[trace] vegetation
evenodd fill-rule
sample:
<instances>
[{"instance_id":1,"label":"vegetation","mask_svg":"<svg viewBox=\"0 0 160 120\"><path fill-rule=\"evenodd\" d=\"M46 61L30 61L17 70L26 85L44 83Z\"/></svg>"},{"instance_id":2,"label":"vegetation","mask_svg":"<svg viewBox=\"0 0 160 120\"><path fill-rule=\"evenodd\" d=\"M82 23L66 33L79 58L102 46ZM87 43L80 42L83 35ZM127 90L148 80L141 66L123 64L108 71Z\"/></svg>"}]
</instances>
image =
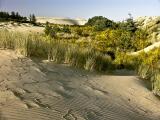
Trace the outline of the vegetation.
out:
<instances>
[{"instance_id":1,"label":"vegetation","mask_svg":"<svg viewBox=\"0 0 160 120\"><path fill-rule=\"evenodd\" d=\"M0 32L0 47L6 49L13 49L22 54L29 57L41 57L50 61L58 63L69 64L75 67L85 69L91 71L108 71L116 69L127 69L136 70L139 75L143 78L151 81L153 90L157 93L160 91L160 68L159 64L160 56L160 49L155 49L154 51L147 53L143 53L136 56L132 56L128 54L128 53L140 50L150 45L149 37L147 32L138 28L135 24L132 17L131 17L125 21L117 23L110 20L100 16L89 19L87 24L83 26L54 25L47 22L45 26L44 34L33 33L31 34L16 33L2 30ZM34 25L34 15L31 15L30 20Z\"/></svg>"},{"instance_id":2,"label":"vegetation","mask_svg":"<svg viewBox=\"0 0 160 120\"><path fill-rule=\"evenodd\" d=\"M0 11L0 22L12 21L24 23L29 23L36 24L36 18L34 14L30 15L29 19L28 21L27 17L24 17L22 16L17 12L12 11L11 13Z\"/></svg>"},{"instance_id":3,"label":"vegetation","mask_svg":"<svg viewBox=\"0 0 160 120\"><path fill-rule=\"evenodd\" d=\"M111 66L111 60L109 56L105 55L105 56L101 53L97 51L94 51L94 49L86 48L80 48L75 44L69 44L63 41L55 40L53 39L56 39L49 36L47 37L41 36L37 34L30 34L14 33L7 31L0 31L0 35L2 36L0 39L0 47L4 49L13 49L22 54L26 56L31 57L33 56L47 58L47 56L50 61L53 61L57 63L66 63L76 67L85 69L90 70L104 71L105 70Z\"/></svg>"},{"instance_id":4,"label":"vegetation","mask_svg":"<svg viewBox=\"0 0 160 120\"><path fill-rule=\"evenodd\" d=\"M36 23L36 18L34 14L31 14L29 18L29 22L35 25Z\"/></svg>"},{"instance_id":5,"label":"vegetation","mask_svg":"<svg viewBox=\"0 0 160 120\"><path fill-rule=\"evenodd\" d=\"M131 14L129 14L129 18L128 18L124 21L119 23L118 25L121 29L129 31L133 33L138 29L135 23Z\"/></svg>"},{"instance_id":6,"label":"vegetation","mask_svg":"<svg viewBox=\"0 0 160 120\"><path fill-rule=\"evenodd\" d=\"M158 49L160 48L156 49L146 54L142 54L138 56L140 60L139 59L140 63L138 68L138 72L140 76L144 79L149 80L152 84L152 89L154 92L156 94L160 96L160 49Z\"/></svg>"},{"instance_id":7,"label":"vegetation","mask_svg":"<svg viewBox=\"0 0 160 120\"><path fill-rule=\"evenodd\" d=\"M96 16L88 20L88 23L87 21L86 25L93 26L95 31L102 31L106 28L112 28L117 27L115 25L117 24L112 21L102 16Z\"/></svg>"}]
</instances>

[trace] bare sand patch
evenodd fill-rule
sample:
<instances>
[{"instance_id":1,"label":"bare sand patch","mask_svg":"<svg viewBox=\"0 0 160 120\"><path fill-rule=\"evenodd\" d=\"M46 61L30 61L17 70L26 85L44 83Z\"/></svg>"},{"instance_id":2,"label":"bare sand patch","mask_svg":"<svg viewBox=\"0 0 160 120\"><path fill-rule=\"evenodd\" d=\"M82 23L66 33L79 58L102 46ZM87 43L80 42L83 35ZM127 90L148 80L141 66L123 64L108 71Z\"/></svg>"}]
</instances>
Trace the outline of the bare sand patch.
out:
<instances>
[{"instance_id":1,"label":"bare sand patch","mask_svg":"<svg viewBox=\"0 0 160 120\"><path fill-rule=\"evenodd\" d=\"M28 23L21 23L17 24L19 23L5 22L1 22L0 25L0 31L1 29L4 30L5 29L10 31L17 32L28 32L33 33L31 32L39 33L43 33L44 31L44 27L34 26Z\"/></svg>"}]
</instances>

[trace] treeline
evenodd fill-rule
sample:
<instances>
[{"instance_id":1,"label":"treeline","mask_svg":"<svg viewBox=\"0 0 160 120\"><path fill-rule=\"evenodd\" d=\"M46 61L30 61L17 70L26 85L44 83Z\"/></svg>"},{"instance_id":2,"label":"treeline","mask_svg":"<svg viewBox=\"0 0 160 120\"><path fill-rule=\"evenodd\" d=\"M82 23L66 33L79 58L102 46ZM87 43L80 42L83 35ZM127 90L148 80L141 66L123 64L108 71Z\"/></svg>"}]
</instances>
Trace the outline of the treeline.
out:
<instances>
[{"instance_id":1,"label":"treeline","mask_svg":"<svg viewBox=\"0 0 160 120\"><path fill-rule=\"evenodd\" d=\"M12 11L11 13L2 11L0 11L0 22L11 21L20 22L25 23L29 23L36 24L36 18L34 14L30 15L29 19L26 17L22 16L17 12Z\"/></svg>"}]
</instances>

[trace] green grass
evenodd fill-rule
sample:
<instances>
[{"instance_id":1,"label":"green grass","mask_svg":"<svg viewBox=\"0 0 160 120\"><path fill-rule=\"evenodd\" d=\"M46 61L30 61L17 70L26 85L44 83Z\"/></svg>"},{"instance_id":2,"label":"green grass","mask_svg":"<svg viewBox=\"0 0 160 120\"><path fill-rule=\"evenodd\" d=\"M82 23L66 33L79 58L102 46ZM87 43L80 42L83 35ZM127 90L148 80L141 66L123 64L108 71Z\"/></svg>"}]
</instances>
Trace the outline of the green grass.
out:
<instances>
[{"instance_id":1,"label":"green grass","mask_svg":"<svg viewBox=\"0 0 160 120\"><path fill-rule=\"evenodd\" d=\"M91 71L105 71L112 67L112 62L110 56L104 54L89 47L80 47L79 45L72 43L68 43L62 40L59 40L34 33L29 33L23 34L25 33L10 32L6 30L1 30L0 33L1 38L0 39L0 48L5 49L12 49L20 53L25 56L30 57L34 57L43 58L47 59L56 63L65 63L75 67L85 69Z\"/></svg>"},{"instance_id":2,"label":"green grass","mask_svg":"<svg viewBox=\"0 0 160 120\"><path fill-rule=\"evenodd\" d=\"M6 30L1 30L0 33L0 48L5 49L12 49L24 55L24 56L28 56L45 57L47 56L47 45L44 39L44 37L38 34L30 33L24 34L26 33L10 32Z\"/></svg>"}]
</instances>

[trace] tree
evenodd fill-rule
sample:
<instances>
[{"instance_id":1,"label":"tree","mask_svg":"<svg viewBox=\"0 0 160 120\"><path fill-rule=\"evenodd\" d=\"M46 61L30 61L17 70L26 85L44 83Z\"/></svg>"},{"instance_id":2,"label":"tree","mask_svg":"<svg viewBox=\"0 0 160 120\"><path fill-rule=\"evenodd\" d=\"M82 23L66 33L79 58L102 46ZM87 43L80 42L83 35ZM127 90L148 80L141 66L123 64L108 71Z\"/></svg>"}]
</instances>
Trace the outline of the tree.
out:
<instances>
[{"instance_id":1,"label":"tree","mask_svg":"<svg viewBox=\"0 0 160 120\"><path fill-rule=\"evenodd\" d=\"M7 12L0 12L0 21L8 21L10 17L9 13Z\"/></svg>"},{"instance_id":2,"label":"tree","mask_svg":"<svg viewBox=\"0 0 160 120\"><path fill-rule=\"evenodd\" d=\"M124 21L121 23L119 23L119 27L122 29L129 31L133 33L137 30L137 26L136 26L132 16L129 12L128 16L129 14L129 18L126 19L126 21Z\"/></svg>"},{"instance_id":3,"label":"tree","mask_svg":"<svg viewBox=\"0 0 160 120\"><path fill-rule=\"evenodd\" d=\"M51 29L50 25L49 27L49 22L47 21L45 26L45 30L44 31L47 36L48 36Z\"/></svg>"},{"instance_id":4,"label":"tree","mask_svg":"<svg viewBox=\"0 0 160 120\"><path fill-rule=\"evenodd\" d=\"M29 23L36 24L36 18L34 14L30 14L29 20L31 22Z\"/></svg>"},{"instance_id":5,"label":"tree","mask_svg":"<svg viewBox=\"0 0 160 120\"><path fill-rule=\"evenodd\" d=\"M56 33L55 34L55 30L50 26L48 20L46 23L45 30L44 31L46 35L52 38L54 38Z\"/></svg>"},{"instance_id":6,"label":"tree","mask_svg":"<svg viewBox=\"0 0 160 120\"><path fill-rule=\"evenodd\" d=\"M30 13L29 18L30 23L32 20L32 15Z\"/></svg>"},{"instance_id":7,"label":"tree","mask_svg":"<svg viewBox=\"0 0 160 120\"><path fill-rule=\"evenodd\" d=\"M127 21L127 30L133 32L134 32L138 29L137 28L134 22L132 15L129 13L128 16L129 14L129 18L125 21Z\"/></svg>"},{"instance_id":8,"label":"tree","mask_svg":"<svg viewBox=\"0 0 160 120\"><path fill-rule=\"evenodd\" d=\"M18 12L16 12L15 17L15 19L20 20L21 18L21 17Z\"/></svg>"},{"instance_id":9,"label":"tree","mask_svg":"<svg viewBox=\"0 0 160 120\"><path fill-rule=\"evenodd\" d=\"M15 12L13 10L11 13L11 18L13 21L16 17Z\"/></svg>"},{"instance_id":10,"label":"tree","mask_svg":"<svg viewBox=\"0 0 160 120\"><path fill-rule=\"evenodd\" d=\"M27 17L23 17L22 20L22 22L27 22Z\"/></svg>"},{"instance_id":11,"label":"tree","mask_svg":"<svg viewBox=\"0 0 160 120\"><path fill-rule=\"evenodd\" d=\"M32 21L34 25L36 22L36 18L34 14L32 16Z\"/></svg>"},{"instance_id":12,"label":"tree","mask_svg":"<svg viewBox=\"0 0 160 120\"><path fill-rule=\"evenodd\" d=\"M10 21L23 22L27 22L27 18L22 16L17 12L12 11L10 14L7 12L0 11L0 21Z\"/></svg>"},{"instance_id":13,"label":"tree","mask_svg":"<svg viewBox=\"0 0 160 120\"><path fill-rule=\"evenodd\" d=\"M94 17L89 19L87 23L86 24L86 25L91 26L93 26L96 31L102 31L106 29L107 28L114 28L116 24L112 21L102 16L96 16Z\"/></svg>"}]
</instances>

